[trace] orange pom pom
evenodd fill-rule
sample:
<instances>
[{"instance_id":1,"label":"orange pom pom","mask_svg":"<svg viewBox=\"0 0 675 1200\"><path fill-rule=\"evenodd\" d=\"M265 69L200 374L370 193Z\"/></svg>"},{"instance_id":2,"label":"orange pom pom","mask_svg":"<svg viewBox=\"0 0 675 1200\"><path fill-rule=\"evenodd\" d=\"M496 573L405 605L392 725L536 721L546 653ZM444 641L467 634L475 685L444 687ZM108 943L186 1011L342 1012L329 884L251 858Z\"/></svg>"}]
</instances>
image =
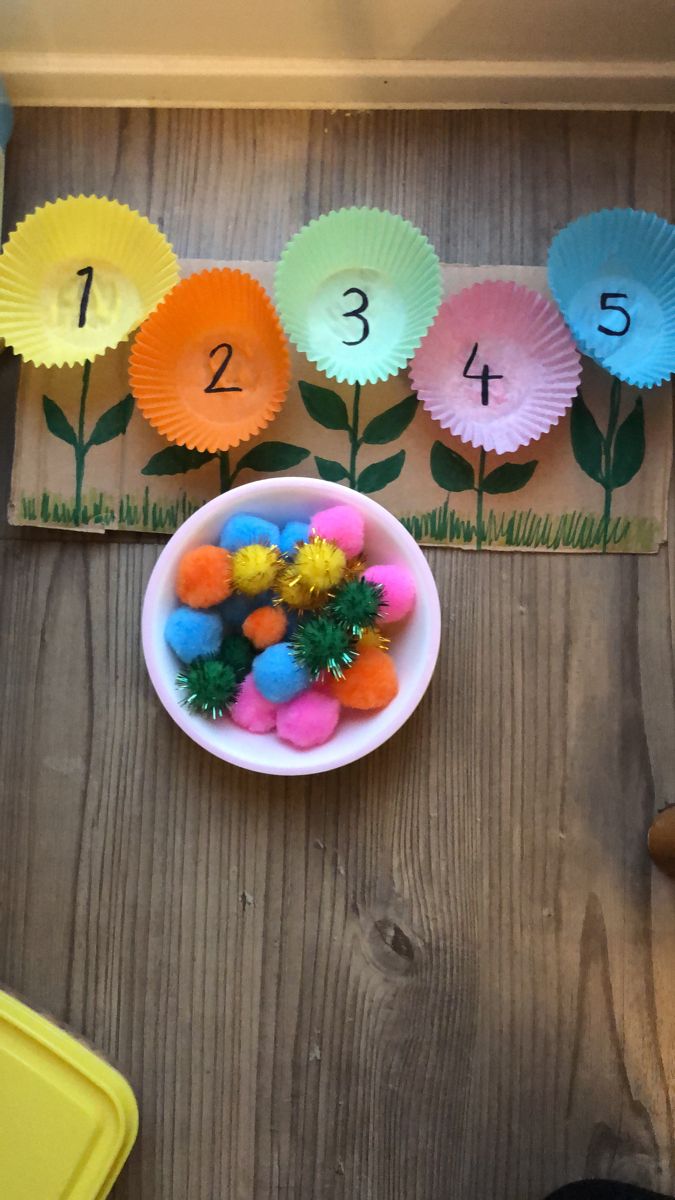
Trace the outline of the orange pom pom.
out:
<instances>
[{"instance_id":1,"label":"orange pom pom","mask_svg":"<svg viewBox=\"0 0 675 1200\"><path fill-rule=\"evenodd\" d=\"M242 626L242 631L258 650L262 650L283 640L287 627L287 615L280 607L264 606L255 610L247 617Z\"/></svg>"},{"instance_id":2,"label":"orange pom pom","mask_svg":"<svg viewBox=\"0 0 675 1200\"><path fill-rule=\"evenodd\" d=\"M342 679L331 678L329 685L332 693L345 707L363 710L381 709L391 702L398 692L398 679L393 659L384 651L374 646L363 648L352 666L346 669Z\"/></svg>"},{"instance_id":3,"label":"orange pom pom","mask_svg":"<svg viewBox=\"0 0 675 1200\"><path fill-rule=\"evenodd\" d=\"M182 603L194 608L208 608L228 598L232 590L231 573L231 555L227 550L211 545L204 545L185 552L179 563L176 586L177 595Z\"/></svg>"}]
</instances>

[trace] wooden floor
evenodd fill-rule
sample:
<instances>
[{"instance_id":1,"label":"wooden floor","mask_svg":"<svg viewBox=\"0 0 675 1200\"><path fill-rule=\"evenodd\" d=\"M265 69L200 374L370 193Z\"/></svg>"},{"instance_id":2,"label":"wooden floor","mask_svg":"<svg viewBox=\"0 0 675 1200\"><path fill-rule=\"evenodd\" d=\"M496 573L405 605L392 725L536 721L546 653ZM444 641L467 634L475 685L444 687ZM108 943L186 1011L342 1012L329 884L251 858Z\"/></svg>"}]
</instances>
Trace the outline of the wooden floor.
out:
<instances>
[{"instance_id":1,"label":"wooden floor","mask_svg":"<svg viewBox=\"0 0 675 1200\"><path fill-rule=\"evenodd\" d=\"M590 1173L675 1189L675 885L649 868L644 839L655 810L671 799L675 771L672 617L675 595L674 556L594 558L430 552L444 613L442 653L432 688L416 715L385 749L334 776L287 782L251 776L209 759L173 727L151 693L138 644L141 597L160 545L151 540L22 533L0 529L0 982L84 1035L129 1075L141 1105L141 1136L115 1193L116 1200L539 1200L557 1184ZM670 215L672 118L665 114L448 113L346 114L36 110L19 112L7 162L6 228L43 200L79 190L113 194L150 215L185 256L275 258L292 231L322 210L352 202L386 205L418 222L447 261L542 263L552 234L571 217L594 206L635 204ZM7 493L14 366L7 354L0 362L2 501Z\"/></svg>"}]
</instances>

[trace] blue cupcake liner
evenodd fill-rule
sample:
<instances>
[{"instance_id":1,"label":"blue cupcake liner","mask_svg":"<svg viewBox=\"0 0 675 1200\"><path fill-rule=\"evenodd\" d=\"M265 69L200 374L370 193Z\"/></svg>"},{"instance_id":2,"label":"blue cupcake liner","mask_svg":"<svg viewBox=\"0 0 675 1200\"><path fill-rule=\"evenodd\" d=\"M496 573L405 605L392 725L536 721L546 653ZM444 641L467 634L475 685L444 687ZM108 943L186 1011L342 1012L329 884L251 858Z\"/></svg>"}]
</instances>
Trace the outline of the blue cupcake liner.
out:
<instances>
[{"instance_id":1,"label":"blue cupcake liner","mask_svg":"<svg viewBox=\"0 0 675 1200\"><path fill-rule=\"evenodd\" d=\"M553 295L581 350L619 379L640 388L649 388L665 382L675 370L675 226L655 214L629 208L598 211L578 218L556 235L550 247L548 258L548 281Z\"/></svg>"}]
</instances>

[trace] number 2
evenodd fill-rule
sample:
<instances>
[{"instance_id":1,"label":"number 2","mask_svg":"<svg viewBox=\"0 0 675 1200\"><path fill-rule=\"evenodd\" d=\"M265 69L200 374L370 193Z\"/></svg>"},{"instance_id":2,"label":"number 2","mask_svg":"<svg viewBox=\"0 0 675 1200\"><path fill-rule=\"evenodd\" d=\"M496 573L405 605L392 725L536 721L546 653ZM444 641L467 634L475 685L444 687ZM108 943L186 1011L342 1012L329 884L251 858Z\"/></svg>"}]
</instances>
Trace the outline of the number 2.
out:
<instances>
[{"instance_id":1,"label":"number 2","mask_svg":"<svg viewBox=\"0 0 675 1200\"><path fill-rule=\"evenodd\" d=\"M204 389L205 393L241 392L243 388L236 386L218 386L219 381L228 366L232 356L233 350L232 345L226 342L217 345L210 351L209 356L211 358L220 350L225 350L226 352L221 362L215 372L210 382Z\"/></svg>"},{"instance_id":2,"label":"number 2","mask_svg":"<svg viewBox=\"0 0 675 1200\"><path fill-rule=\"evenodd\" d=\"M80 305L78 323L78 328L83 328L86 322L87 312L91 289L93 278L94 270L92 266L87 266L77 271L77 275L86 277L81 298Z\"/></svg>"},{"instance_id":3,"label":"number 2","mask_svg":"<svg viewBox=\"0 0 675 1200\"><path fill-rule=\"evenodd\" d=\"M627 293L619 293L603 292L600 298L600 306L603 311L615 311L621 313L625 319L625 326L621 329L612 329L601 324L597 327L599 331L609 336L614 336L619 337L623 336L629 331L631 324L631 317L628 311L621 305L608 303L610 300L621 299L628 299Z\"/></svg>"},{"instance_id":4,"label":"number 2","mask_svg":"<svg viewBox=\"0 0 675 1200\"><path fill-rule=\"evenodd\" d=\"M478 343L475 343L462 372L463 376L468 379L476 379L481 381L481 406L488 406L489 402L489 382L494 379L502 379L504 376L497 374L490 374L490 369L488 365L484 365L479 374L470 374L470 369L474 362L478 351Z\"/></svg>"},{"instance_id":5,"label":"number 2","mask_svg":"<svg viewBox=\"0 0 675 1200\"><path fill-rule=\"evenodd\" d=\"M352 294L357 295L360 299L361 303L351 311L343 313L343 316L356 318L362 322L362 329L361 336L355 340L349 341L343 339L343 344L347 346L356 346L362 343L368 337L370 332L368 319L363 314L368 307L369 303L367 295L358 287L352 287L343 292L343 297L347 297Z\"/></svg>"}]
</instances>

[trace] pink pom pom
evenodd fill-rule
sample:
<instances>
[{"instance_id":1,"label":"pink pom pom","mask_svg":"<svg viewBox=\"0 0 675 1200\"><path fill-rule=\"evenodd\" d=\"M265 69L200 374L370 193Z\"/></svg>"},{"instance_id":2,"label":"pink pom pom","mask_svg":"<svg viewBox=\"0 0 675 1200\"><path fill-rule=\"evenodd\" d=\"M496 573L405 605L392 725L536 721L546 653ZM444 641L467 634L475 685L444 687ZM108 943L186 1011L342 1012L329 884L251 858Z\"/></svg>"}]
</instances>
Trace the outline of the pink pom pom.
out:
<instances>
[{"instance_id":1,"label":"pink pom pom","mask_svg":"<svg viewBox=\"0 0 675 1200\"><path fill-rule=\"evenodd\" d=\"M406 567L394 565L373 565L365 570L363 577L372 583L379 584L383 589L383 607L378 620L383 624L396 622L409 614L415 604L416 592L414 579Z\"/></svg>"},{"instance_id":2,"label":"pink pom pom","mask_svg":"<svg viewBox=\"0 0 675 1200\"><path fill-rule=\"evenodd\" d=\"M240 687L237 697L230 710L231 719L241 727L255 733L264 733L271 732L275 727L277 716L277 706L269 701L257 690L252 674L247 675Z\"/></svg>"},{"instance_id":3,"label":"pink pom pom","mask_svg":"<svg viewBox=\"0 0 675 1200\"><path fill-rule=\"evenodd\" d=\"M310 689L286 703L279 706L277 716L277 732L280 738L299 748L305 749L323 744L331 737L337 726L340 714L340 703L320 689Z\"/></svg>"},{"instance_id":4,"label":"pink pom pom","mask_svg":"<svg viewBox=\"0 0 675 1200\"><path fill-rule=\"evenodd\" d=\"M310 521L310 527L317 535L335 544L343 550L348 559L356 557L362 552L364 546L365 530L364 520L361 514L355 509L347 505L337 505L318 512Z\"/></svg>"}]
</instances>

